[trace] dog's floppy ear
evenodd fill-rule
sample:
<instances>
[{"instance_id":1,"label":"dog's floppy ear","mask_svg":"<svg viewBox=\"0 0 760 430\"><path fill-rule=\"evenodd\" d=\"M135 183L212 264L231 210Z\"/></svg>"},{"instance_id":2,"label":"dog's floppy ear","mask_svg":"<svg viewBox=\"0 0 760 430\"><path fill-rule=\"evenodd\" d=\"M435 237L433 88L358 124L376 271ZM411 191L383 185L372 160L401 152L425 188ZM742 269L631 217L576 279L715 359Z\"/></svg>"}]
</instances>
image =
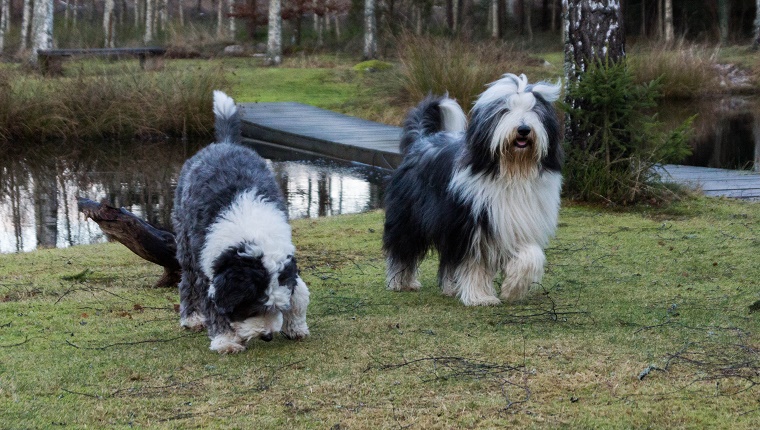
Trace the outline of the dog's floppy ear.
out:
<instances>
[{"instance_id":1,"label":"dog's floppy ear","mask_svg":"<svg viewBox=\"0 0 760 430\"><path fill-rule=\"evenodd\" d=\"M279 285L289 287L292 292L295 288L297 284L297 279L299 272L297 265L296 259L292 256L288 256L287 260L284 264L283 268L279 275L278 279Z\"/></svg>"},{"instance_id":2,"label":"dog's floppy ear","mask_svg":"<svg viewBox=\"0 0 760 430\"><path fill-rule=\"evenodd\" d=\"M214 294L211 298L219 314L228 315L234 322L265 312L267 299L266 290L270 276L263 264L260 257L256 258L241 254L237 249L231 249L224 253L215 261L213 282Z\"/></svg>"}]
</instances>

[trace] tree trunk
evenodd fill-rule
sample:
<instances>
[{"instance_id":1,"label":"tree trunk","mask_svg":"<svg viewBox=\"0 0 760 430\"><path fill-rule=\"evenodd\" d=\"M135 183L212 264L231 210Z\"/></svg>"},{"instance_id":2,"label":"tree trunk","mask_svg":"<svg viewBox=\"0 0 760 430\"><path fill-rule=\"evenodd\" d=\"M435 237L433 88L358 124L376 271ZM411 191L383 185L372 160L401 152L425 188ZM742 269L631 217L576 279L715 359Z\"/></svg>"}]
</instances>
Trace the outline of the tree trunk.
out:
<instances>
[{"instance_id":1,"label":"tree trunk","mask_svg":"<svg viewBox=\"0 0 760 430\"><path fill-rule=\"evenodd\" d=\"M499 23L499 0L491 0L490 14L491 22L491 37L495 39L501 39L501 29Z\"/></svg>"},{"instance_id":2,"label":"tree trunk","mask_svg":"<svg viewBox=\"0 0 760 430\"><path fill-rule=\"evenodd\" d=\"M9 25L10 13L10 0L3 0L0 3L0 57L4 49L5 40L5 36L8 30Z\"/></svg>"},{"instance_id":3,"label":"tree trunk","mask_svg":"<svg viewBox=\"0 0 760 430\"><path fill-rule=\"evenodd\" d=\"M571 85L582 79L583 75L588 69L589 64L596 61L606 60L612 62L617 62L623 60L625 56L625 45L621 10L619 0L563 0L563 9L565 13L565 72L567 85ZM566 115L566 140L582 148L587 148L586 139L589 134L578 121L574 120L570 115ZM566 103L573 108L582 108L579 101L567 98Z\"/></svg>"},{"instance_id":4,"label":"tree trunk","mask_svg":"<svg viewBox=\"0 0 760 430\"><path fill-rule=\"evenodd\" d=\"M146 0L145 5L145 31L143 40L146 45L152 43L154 36L154 30L153 23L154 25L155 3L158 0Z\"/></svg>"},{"instance_id":5,"label":"tree trunk","mask_svg":"<svg viewBox=\"0 0 760 430\"><path fill-rule=\"evenodd\" d=\"M228 14L228 28L229 36L230 40L235 40L236 30L236 20L233 15L235 11L235 0L228 0L227 10Z\"/></svg>"},{"instance_id":6,"label":"tree trunk","mask_svg":"<svg viewBox=\"0 0 760 430\"><path fill-rule=\"evenodd\" d=\"M224 4L225 0L217 0L217 38L222 38L224 34L223 35L224 27Z\"/></svg>"},{"instance_id":7,"label":"tree trunk","mask_svg":"<svg viewBox=\"0 0 760 430\"><path fill-rule=\"evenodd\" d=\"M756 12L753 25L754 27L754 34L752 46L756 51L760 46L760 0L756 0Z\"/></svg>"},{"instance_id":8,"label":"tree trunk","mask_svg":"<svg viewBox=\"0 0 760 430\"><path fill-rule=\"evenodd\" d=\"M26 50L28 45L32 12L32 0L24 0L23 7L23 12L21 30L20 41L19 54L23 54Z\"/></svg>"},{"instance_id":9,"label":"tree trunk","mask_svg":"<svg viewBox=\"0 0 760 430\"><path fill-rule=\"evenodd\" d=\"M364 15L364 40L363 59L368 60L376 58L377 53L376 28L375 5L375 0L365 0Z\"/></svg>"},{"instance_id":10,"label":"tree trunk","mask_svg":"<svg viewBox=\"0 0 760 430\"><path fill-rule=\"evenodd\" d=\"M104 5L103 26L105 38L104 45L107 48L111 48L115 47L115 27L114 12L115 4L114 0L105 0Z\"/></svg>"},{"instance_id":11,"label":"tree trunk","mask_svg":"<svg viewBox=\"0 0 760 430\"><path fill-rule=\"evenodd\" d=\"M57 180L55 166L53 162L49 169L41 169L34 174L34 200L36 224L37 246L43 248L55 248L57 243L58 229L58 210L59 206Z\"/></svg>"},{"instance_id":12,"label":"tree trunk","mask_svg":"<svg viewBox=\"0 0 760 430\"><path fill-rule=\"evenodd\" d=\"M532 41L533 37L532 26L532 1L523 0L523 20L524 18L523 26L525 33L528 37L528 40Z\"/></svg>"},{"instance_id":13,"label":"tree trunk","mask_svg":"<svg viewBox=\"0 0 760 430\"><path fill-rule=\"evenodd\" d=\"M665 42L670 45L674 40L673 14L673 7L672 0L664 0L664 26Z\"/></svg>"},{"instance_id":14,"label":"tree trunk","mask_svg":"<svg viewBox=\"0 0 760 430\"><path fill-rule=\"evenodd\" d=\"M164 275L154 286L159 287L176 287L179 281L181 272L180 266L176 258L176 245L174 233L158 229L123 208L117 208L103 203L99 204L89 199L79 198L78 202L80 211L87 217L96 222L106 235L124 245L133 252L142 258L153 263L164 267Z\"/></svg>"},{"instance_id":15,"label":"tree trunk","mask_svg":"<svg viewBox=\"0 0 760 430\"><path fill-rule=\"evenodd\" d=\"M53 0L41 0L35 2L32 23L32 34L33 38L32 51L29 59L32 64L37 65L38 57L37 51L40 49L49 49L53 47Z\"/></svg>"},{"instance_id":16,"label":"tree trunk","mask_svg":"<svg viewBox=\"0 0 760 430\"><path fill-rule=\"evenodd\" d=\"M281 0L270 0L269 3L268 26L268 33L267 54L266 63L269 65L277 65L281 64L282 58L282 30L281 7Z\"/></svg>"},{"instance_id":17,"label":"tree trunk","mask_svg":"<svg viewBox=\"0 0 760 430\"><path fill-rule=\"evenodd\" d=\"M720 44L723 45L727 44L729 33L729 17L730 5L729 0L718 0L718 8L719 30Z\"/></svg>"}]
</instances>

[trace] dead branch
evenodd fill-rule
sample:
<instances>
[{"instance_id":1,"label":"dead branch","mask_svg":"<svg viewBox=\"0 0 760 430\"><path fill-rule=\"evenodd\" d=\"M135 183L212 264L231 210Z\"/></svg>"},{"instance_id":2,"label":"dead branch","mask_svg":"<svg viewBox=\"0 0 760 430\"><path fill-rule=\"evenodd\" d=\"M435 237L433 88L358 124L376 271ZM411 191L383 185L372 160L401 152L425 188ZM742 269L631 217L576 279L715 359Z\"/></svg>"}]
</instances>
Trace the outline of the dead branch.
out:
<instances>
[{"instance_id":1,"label":"dead branch","mask_svg":"<svg viewBox=\"0 0 760 430\"><path fill-rule=\"evenodd\" d=\"M68 340L65 340L66 344L77 349L92 350L99 350L103 351L109 348L121 346L130 346L143 344L150 343L164 343L169 342L191 336L197 335L197 333L190 333L187 334L166 339L151 339L139 341L131 342L121 342L95 347L90 347L80 346L73 343Z\"/></svg>"},{"instance_id":2,"label":"dead branch","mask_svg":"<svg viewBox=\"0 0 760 430\"><path fill-rule=\"evenodd\" d=\"M107 236L121 243L137 255L146 260L164 267L164 275L156 282L155 287L176 287L179 282L181 273L179 264L176 258L176 246L175 237L173 233L155 227L123 208L116 208L105 203L98 203L85 198L78 198L79 210L87 217L95 221Z\"/></svg>"}]
</instances>

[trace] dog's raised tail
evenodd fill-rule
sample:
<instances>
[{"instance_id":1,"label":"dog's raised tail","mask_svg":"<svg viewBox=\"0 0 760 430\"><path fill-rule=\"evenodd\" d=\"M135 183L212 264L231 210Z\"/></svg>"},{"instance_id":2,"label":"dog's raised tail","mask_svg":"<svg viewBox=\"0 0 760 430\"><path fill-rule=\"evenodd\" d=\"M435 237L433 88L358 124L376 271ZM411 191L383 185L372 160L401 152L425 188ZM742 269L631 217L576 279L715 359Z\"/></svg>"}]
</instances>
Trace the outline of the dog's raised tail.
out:
<instances>
[{"instance_id":1,"label":"dog's raised tail","mask_svg":"<svg viewBox=\"0 0 760 430\"><path fill-rule=\"evenodd\" d=\"M234 143L240 143L241 139L241 132L240 119L237 107L233 99L221 91L215 90L213 94L214 101L213 106L213 110L215 117L215 134L217 143L225 142Z\"/></svg>"},{"instance_id":2,"label":"dog's raised tail","mask_svg":"<svg viewBox=\"0 0 760 430\"><path fill-rule=\"evenodd\" d=\"M456 101L447 96L439 97L429 96L416 107L410 111L404 123L403 130L400 142L400 149L402 153L406 153L407 149L416 141L421 138L441 131L452 132L464 131L467 125L467 121L465 113Z\"/></svg>"}]
</instances>

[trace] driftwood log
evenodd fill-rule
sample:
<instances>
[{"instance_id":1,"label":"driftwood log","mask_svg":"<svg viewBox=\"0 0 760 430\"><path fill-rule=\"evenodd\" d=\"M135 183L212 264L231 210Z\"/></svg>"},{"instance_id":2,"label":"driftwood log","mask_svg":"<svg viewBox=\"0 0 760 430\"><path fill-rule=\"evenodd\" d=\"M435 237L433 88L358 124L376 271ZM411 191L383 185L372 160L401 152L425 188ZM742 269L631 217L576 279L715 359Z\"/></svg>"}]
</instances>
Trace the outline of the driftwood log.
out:
<instances>
[{"instance_id":1,"label":"driftwood log","mask_svg":"<svg viewBox=\"0 0 760 430\"><path fill-rule=\"evenodd\" d=\"M164 267L164 275L156 282L155 287L177 287L181 274L180 266L176 258L176 246L175 237L173 233L155 227L123 208L116 208L105 203L100 203L84 198L78 198L79 211L98 224L102 231L111 238L121 243L137 255L146 260Z\"/></svg>"}]
</instances>

